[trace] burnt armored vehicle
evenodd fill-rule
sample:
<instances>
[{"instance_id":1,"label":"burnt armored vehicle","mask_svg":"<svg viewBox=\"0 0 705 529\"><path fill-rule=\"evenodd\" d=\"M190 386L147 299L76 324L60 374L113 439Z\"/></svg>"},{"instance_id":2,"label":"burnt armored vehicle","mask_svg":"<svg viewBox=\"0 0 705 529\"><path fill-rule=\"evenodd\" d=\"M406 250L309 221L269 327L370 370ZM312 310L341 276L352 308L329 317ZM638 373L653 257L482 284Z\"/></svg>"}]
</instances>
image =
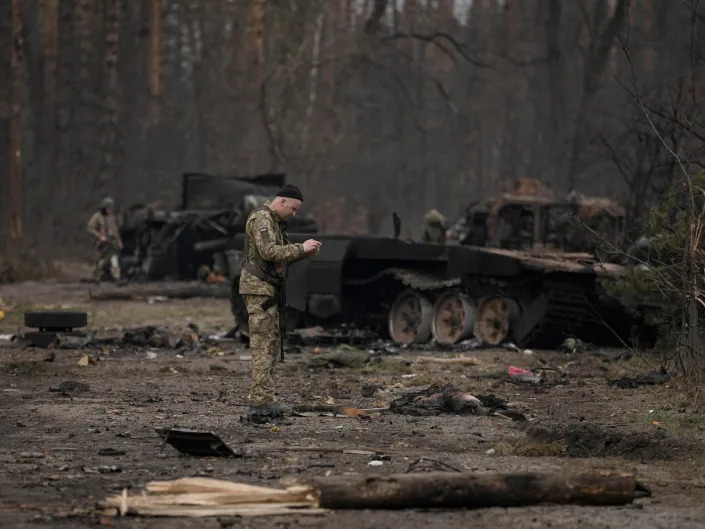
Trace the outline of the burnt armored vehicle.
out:
<instances>
[{"instance_id":1,"label":"burnt armored vehicle","mask_svg":"<svg viewBox=\"0 0 705 529\"><path fill-rule=\"evenodd\" d=\"M195 279L204 266L226 275L229 267L223 254L214 254L211 248L213 242L231 238L244 231L244 224L250 211L261 205L285 184L285 175L272 173L248 177L242 176L218 176L201 173L187 173L182 175L181 204L171 210L139 205L132 206L123 216L120 232L124 243L121 259L124 276L136 279ZM317 232L317 225L313 219L294 219L291 227L301 233Z\"/></svg>"},{"instance_id":2,"label":"burnt armored vehicle","mask_svg":"<svg viewBox=\"0 0 705 529\"><path fill-rule=\"evenodd\" d=\"M438 343L452 344L473 335L491 345L508 339L522 345L555 346L571 335L597 344L629 339L635 321L603 290L603 283L621 276L627 269L615 264L601 262L592 254L580 250L592 244L584 233L570 232L569 215L581 216L587 221L599 220L607 207L608 222L600 220L603 227L611 223L610 238L618 237L621 228L620 211L602 204L595 209L595 199L557 200L545 193L523 191L486 203L472 205L461 244L438 245L375 237L317 236L323 243L320 255L292 266L287 286L289 327L344 324L385 331L398 343L422 343L434 338ZM246 322L246 312L237 291L238 268L233 270L232 310L239 322ZM243 247L240 234L231 244L231 253ZM292 242L301 242L309 236L290 234Z\"/></svg>"}]
</instances>

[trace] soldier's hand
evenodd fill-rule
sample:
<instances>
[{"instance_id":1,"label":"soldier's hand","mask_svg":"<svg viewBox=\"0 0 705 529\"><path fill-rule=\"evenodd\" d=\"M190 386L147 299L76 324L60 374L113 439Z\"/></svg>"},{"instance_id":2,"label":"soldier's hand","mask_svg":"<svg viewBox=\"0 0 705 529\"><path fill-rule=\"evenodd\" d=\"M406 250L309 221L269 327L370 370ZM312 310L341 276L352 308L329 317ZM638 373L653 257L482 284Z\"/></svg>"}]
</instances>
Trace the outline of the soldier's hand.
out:
<instances>
[{"instance_id":1,"label":"soldier's hand","mask_svg":"<svg viewBox=\"0 0 705 529\"><path fill-rule=\"evenodd\" d=\"M309 239L303 243L303 247L306 254L310 255L317 254L321 247L322 243L318 241L313 239Z\"/></svg>"}]
</instances>

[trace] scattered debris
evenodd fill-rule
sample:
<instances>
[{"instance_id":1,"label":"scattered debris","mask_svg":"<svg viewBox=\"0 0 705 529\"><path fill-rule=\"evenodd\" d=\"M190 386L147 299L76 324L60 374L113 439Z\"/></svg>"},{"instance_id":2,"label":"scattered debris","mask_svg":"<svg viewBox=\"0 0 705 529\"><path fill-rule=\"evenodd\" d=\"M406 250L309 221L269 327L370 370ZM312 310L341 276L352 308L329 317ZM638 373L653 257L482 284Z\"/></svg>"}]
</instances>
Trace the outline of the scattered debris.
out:
<instances>
[{"instance_id":1,"label":"scattered debris","mask_svg":"<svg viewBox=\"0 0 705 529\"><path fill-rule=\"evenodd\" d=\"M303 414L312 414L316 415L325 414L333 416L340 416L355 417L363 419L370 419L368 413L372 411L377 411L386 410L386 408L362 409L352 407L338 406L333 405L323 406L316 405L312 406L307 406L306 405L293 407L293 411L295 415L304 416L309 416Z\"/></svg>"},{"instance_id":2,"label":"scattered debris","mask_svg":"<svg viewBox=\"0 0 705 529\"><path fill-rule=\"evenodd\" d=\"M20 458L25 459L41 459L46 457L46 454L45 454L41 452L21 452L19 455Z\"/></svg>"},{"instance_id":3,"label":"scattered debris","mask_svg":"<svg viewBox=\"0 0 705 529\"><path fill-rule=\"evenodd\" d=\"M236 453L215 434L211 432L186 429L179 429L172 428L168 429L156 429L157 432L163 440L162 450L167 443L183 454L204 457L204 456L215 457L241 457Z\"/></svg>"},{"instance_id":4,"label":"scattered debris","mask_svg":"<svg viewBox=\"0 0 705 529\"><path fill-rule=\"evenodd\" d=\"M117 456L124 455L128 452L125 450L121 450L108 447L109 448L103 448L98 450L98 455L103 456Z\"/></svg>"},{"instance_id":5,"label":"scattered debris","mask_svg":"<svg viewBox=\"0 0 705 529\"><path fill-rule=\"evenodd\" d=\"M83 348L91 344L93 338L83 333L57 333L54 344L56 348L65 349L78 349Z\"/></svg>"},{"instance_id":6,"label":"scattered debris","mask_svg":"<svg viewBox=\"0 0 705 529\"><path fill-rule=\"evenodd\" d=\"M165 302L169 300L169 298L165 296L157 295L153 296L148 296L146 300L148 304L152 304Z\"/></svg>"},{"instance_id":7,"label":"scattered debris","mask_svg":"<svg viewBox=\"0 0 705 529\"><path fill-rule=\"evenodd\" d=\"M271 405L251 406L248 410L247 414L244 419L247 422L257 424L264 424L281 421L284 419L285 413L286 410L281 406L276 404L269 404ZM241 416L241 421L244 421Z\"/></svg>"},{"instance_id":8,"label":"scattered debris","mask_svg":"<svg viewBox=\"0 0 705 529\"><path fill-rule=\"evenodd\" d=\"M82 340L87 339L87 334L80 332L61 331L51 330L44 330L40 331L34 331L26 332L21 336L25 346L31 346L43 348L53 348L57 347L61 339L67 341L74 338L78 340Z\"/></svg>"},{"instance_id":9,"label":"scattered debris","mask_svg":"<svg viewBox=\"0 0 705 529\"><path fill-rule=\"evenodd\" d=\"M175 283L164 282L157 284L146 285L142 284L124 285L115 285L103 284L89 291L89 297L94 300L143 300L148 302L150 298L154 300L171 299L186 299L198 297L228 299L230 295L230 289L228 285L218 284L207 284L196 281L186 281Z\"/></svg>"},{"instance_id":10,"label":"scattered debris","mask_svg":"<svg viewBox=\"0 0 705 529\"><path fill-rule=\"evenodd\" d=\"M123 343L138 346L146 346L166 348L175 348L179 344L180 338L174 335L165 329L154 326L146 326L126 330L122 339Z\"/></svg>"},{"instance_id":11,"label":"scattered debris","mask_svg":"<svg viewBox=\"0 0 705 529\"><path fill-rule=\"evenodd\" d=\"M637 388L644 385L658 385L666 383L671 377L664 367L661 367L659 371L654 371L634 377L625 377L617 380L612 383L612 386L621 389L630 389Z\"/></svg>"},{"instance_id":12,"label":"scattered debris","mask_svg":"<svg viewBox=\"0 0 705 529\"><path fill-rule=\"evenodd\" d=\"M446 463L432 458L423 457L417 460L416 460L410 464L406 471L408 473L414 471L427 471L429 470L461 472L461 470Z\"/></svg>"},{"instance_id":13,"label":"scattered debris","mask_svg":"<svg viewBox=\"0 0 705 529\"><path fill-rule=\"evenodd\" d=\"M3 320L5 317L5 313L4 311L0 309L0 320Z\"/></svg>"},{"instance_id":14,"label":"scattered debris","mask_svg":"<svg viewBox=\"0 0 705 529\"><path fill-rule=\"evenodd\" d=\"M57 388L50 388L50 391L56 392L60 392L69 395L79 393L86 392L90 390L90 386L88 384L80 382L73 380L68 380L60 383Z\"/></svg>"},{"instance_id":15,"label":"scattered debris","mask_svg":"<svg viewBox=\"0 0 705 529\"><path fill-rule=\"evenodd\" d=\"M580 340L575 338L570 337L566 338L559 348L559 350L565 352L570 353L583 352L587 350L587 346L584 342Z\"/></svg>"},{"instance_id":16,"label":"scattered debris","mask_svg":"<svg viewBox=\"0 0 705 529\"><path fill-rule=\"evenodd\" d=\"M180 343L190 346L194 346L199 344L199 335L195 332L189 332L181 335L180 339Z\"/></svg>"},{"instance_id":17,"label":"scattered debris","mask_svg":"<svg viewBox=\"0 0 705 529\"><path fill-rule=\"evenodd\" d=\"M314 368L333 368L346 367L355 368L364 367L370 359L370 354L351 346L341 346L333 350L312 358L308 362L308 366Z\"/></svg>"},{"instance_id":18,"label":"scattered debris","mask_svg":"<svg viewBox=\"0 0 705 529\"><path fill-rule=\"evenodd\" d=\"M293 339L297 339L304 345L328 345L351 344L355 343L360 344L366 343L378 339L378 335L374 332L361 329L351 328L343 326L332 329L324 329L322 326L313 327L293 330L290 335Z\"/></svg>"},{"instance_id":19,"label":"scattered debris","mask_svg":"<svg viewBox=\"0 0 705 529\"><path fill-rule=\"evenodd\" d=\"M478 397L453 387L445 387L433 386L425 390L404 395L392 401L389 407L389 411L401 414L424 416L438 415L444 413L476 415L487 415L496 413L520 420L525 418L521 413L507 408L506 402L493 395L482 396Z\"/></svg>"},{"instance_id":20,"label":"scattered debris","mask_svg":"<svg viewBox=\"0 0 705 529\"><path fill-rule=\"evenodd\" d=\"M97 364L97 359L91 355L82 355L78 362L78 365L82 367L86 367L90 365L94 365Z\"/></svg>"},{"instance_id":21,"label":"scattered debris","mask_svg":"<svg viewBox=\"0 0 705 529\"><path fill-rule=\"evenodd\" d=\"M222 516L252 516L294 514L320 514L326 511L318 508L316 491L312 487L305 485L294 485L285 489L278 489L197 477L164 482L150 482L146 484L147 492L129 496L126 489L119 495L107 498L104 514L115 515L140 514L138 515L193 517Z\"/></svg>"},{"instance_id":22,"label":"scattered debris","mask_svg":"<svg viewBox=\"0 0 705 529\"><path fill-rule=\"evenodd\" d=\"M12 334L0 334L0 342L11 342L15 340L16 338L16 336Z\"/></svg>"},{"instance_id":23,"label":"scattered debris","mask_svg":"<svg viewBox=\"0 0 705 529\"><path fill-rule=\"evenodd\" d=\"M479 365L479 360L474 357L466 357L461 355L453 358L448 358L425 356L419 356L414 361L420 364L425 364L429 363L436 364L462 365L469 366Z\"/></svg>"},{"instance_id":24,"label":"scattered debris","mask_svg":"<svg viewBox=\"0 0 705 529\"><path fill-rule=\"evenodd\" d=\"M381 466L384 464L383 461L377 460L372 460L368 462L368 466Z\"/></svg>"},{"instance_id":25,"label":"scattered debris","mask_svg":"<svg viewBox=\"0 0 705 529\"><path fill-rule=\"evenodd\" d=\"M530 371L514 366L509 366L508 371L507 371L510 381L519 383L538 384L542 382L541 376Z\"/></svg>"},{"instance_id":26,"label":"scattered debris","mask_svg":"<svg viewBox=\"0 0 705 529\"><path fill-rule=\"evenodd\" d=\"M319 505L324 508L338 509L470 508L523 506L547 503L593 505L621 505L630 503L638 497L650 496L649 489L637 482L632 474L599 473L567 474L535 473L509 474L472 474L460 472L418 473L395 474L383 476L348 475L314 478L313 485L319 497Z\"/></svg>"},{"instance_id":27,"label":"scattered debris","mask_svg":"<svg viewBox=\"0 0 705 529\"><path fill-rule=\"evenodd\" d=\"M103 465L95 467L82 467L82 471L89 474L95 474L102 473L100 474L111 473L117 473L122 472L121 467L114 465Z\"/></svg>"},{"instance_id":28,"label":"scattered debris","mask_svg":"<svg viewBox=\"0 0 705 529\"><path fill-rule=\"evenodd\" d=\"M382 388L382 386L378 384L367 383L363 383L361 387L361 397L372 398L376 391Z\"/></svg>"}]
</instances>

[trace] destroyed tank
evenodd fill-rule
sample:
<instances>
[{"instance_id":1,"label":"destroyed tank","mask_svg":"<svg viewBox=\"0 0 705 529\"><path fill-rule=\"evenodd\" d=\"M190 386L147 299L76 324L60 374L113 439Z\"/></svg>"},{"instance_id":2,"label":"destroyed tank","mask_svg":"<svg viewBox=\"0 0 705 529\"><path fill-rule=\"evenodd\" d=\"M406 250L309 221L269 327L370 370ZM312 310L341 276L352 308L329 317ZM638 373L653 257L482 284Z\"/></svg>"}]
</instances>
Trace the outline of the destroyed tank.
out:
<instances>
[{"instance_id":1,"label":"destroyed tank","mask_svg":"<svg viewBox=\"0 0 705 529\"><path fill-rule=\"evenodd\" d=\"M284 174L274 173L251 176L220 176L201 173L187 173L182 175L181 205L173 209L162 209L154 206L134 205L123 215L120 231L124 244L121 259L124 276L135 279L196 279L204 267L218 274L227 275L228 264L222 260L223 255L217 255L213 263L213 241L227 240L244 231L244 224L250 212L258 207L284 185L286 179ZM317 224L313 219L294 219L293 228L302 233L317 232Z\"/></svg>"},{"instance_id":2,"label":"destroyed tank","mask_svg":"<svg viewBox=\"0 0 705 529\"><path fill-rule=\"evenodd\" d=\"M315 236L324 243L319 255L292 265L287 284L289 328L315 326L370 329L386 333L399 344L425 343L432 339L441 344L454 344L473 336L486 344L498 344L506 340L525 346L555 347L570 336L594 343L617 343L629 340L639 322L605 291L604 284L623 275L627 269L617 264L602 262L586 250L591 243L581 231L596 221L600 229L611 226L609 237L614 240L619 237L624 212L613 203L582 197L558 200L536 187L527 191L527 181L519 191L490 201L471 205L460 244L439 245L414 242L394 238L324 235ZM232 269L232 308L238 322L246 330L247 315L237 289L239 269ZM239 235L229 244L230 252L239 253L243 244L243 236ZM290 233L291 242L301 242L310 236ZM570 226L571 216L581 219L580 231ZM240 252L231 262L238 262Z\"/></svg>"}]
</instances>

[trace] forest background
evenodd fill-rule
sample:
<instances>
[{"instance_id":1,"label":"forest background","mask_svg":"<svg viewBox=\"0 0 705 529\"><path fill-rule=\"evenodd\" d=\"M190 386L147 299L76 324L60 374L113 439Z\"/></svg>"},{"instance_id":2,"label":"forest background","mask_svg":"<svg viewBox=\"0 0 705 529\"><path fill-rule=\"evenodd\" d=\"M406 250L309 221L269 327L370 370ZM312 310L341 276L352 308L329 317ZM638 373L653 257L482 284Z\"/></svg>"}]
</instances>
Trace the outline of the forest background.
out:
<instances>
[{"instance_id":1,"label":"forest background","mask_svg":"<svg viewBox=\"0 0 705 529\"><path fill-rule=\"evenodd\" d=\"M627 206L629 238L639 237L650 209L685 176L702 170L705 140L703 115L705 3L691 0L0 0L0 248L30 248L43 255L85 255L89 245L84 223L103 195L114 195L120 209L135 203L159 203L168 208L178 204L182 172L194 171L228 175L283 171L307 194L307 213L315 214L325 232L382 232L392 210L401 214L405 236L417 236L424 211L435 206L453 221L469 202L512 187L519 177L537 178L560 194L571 190L618 199Z\"/></svg>"}]
</instances>

